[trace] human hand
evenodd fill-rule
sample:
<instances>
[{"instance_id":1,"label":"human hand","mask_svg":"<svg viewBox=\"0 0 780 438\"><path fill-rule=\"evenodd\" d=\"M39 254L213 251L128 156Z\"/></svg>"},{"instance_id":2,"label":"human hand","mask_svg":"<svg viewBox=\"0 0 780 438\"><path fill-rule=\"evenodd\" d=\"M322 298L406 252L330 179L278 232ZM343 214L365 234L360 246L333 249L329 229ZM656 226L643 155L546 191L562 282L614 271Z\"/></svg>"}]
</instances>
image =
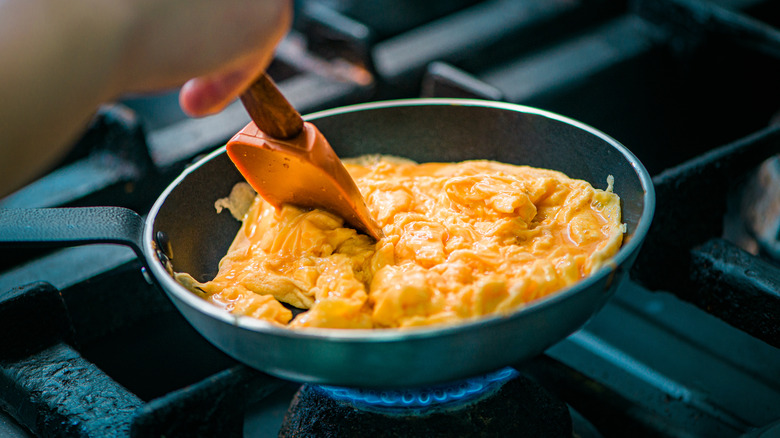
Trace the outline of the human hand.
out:
<instances>
[{"instance_id":1,"label":"human hand","mask_svg":"<svg viewBox=\"0 0 780 438\"><path fill-rule=\"evenodd\" d=\"M292 16L292 0L73 0L66 2L55 0L0 0L0 101L0 198L27 183L53 166L76 140L101 103L114 100L129 92L148 92L181 86L180 101L183 111L195 117L219 111L248 87L270 63L275 47L290 27Z\"/></svg>"},{"instance_id":2,"label":"human hand","mask_svg":"<svg viewBox=\"0 0 780 438\"><path fill-rule=\"evenodd\" d=\"M288 0L230 0L217 3L207 0L172 0L164 2L152 0L142 4L130 41L131 49L125 62L134 78L143 78L138 85L129 80L131 89L153 89L172 84L180 84L186 80L180 92L180 104L185 113L195 117L218 112L242 92L266 69L272 58L274 49L289 28L292 16L292 2Z\"/></svg>"}]
</instances>

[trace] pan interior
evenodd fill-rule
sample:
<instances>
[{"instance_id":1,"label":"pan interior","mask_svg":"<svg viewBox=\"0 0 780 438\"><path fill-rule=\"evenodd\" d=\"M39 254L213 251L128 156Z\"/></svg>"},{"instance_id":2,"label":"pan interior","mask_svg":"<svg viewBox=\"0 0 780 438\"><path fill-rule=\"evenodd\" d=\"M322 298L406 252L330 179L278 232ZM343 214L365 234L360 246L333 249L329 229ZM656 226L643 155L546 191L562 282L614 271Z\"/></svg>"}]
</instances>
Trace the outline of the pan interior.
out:
<instances>
[{"instance_id":1,"label":"pan interior","mask_svg":"<svg viewBox=\"0 0 780 438\"><path fill-rule=\"evenodd\" d=\"M306 118L318 126L340 157L344 158L370 154L389 154L408 158L420 162L442 161L447 162L474 159L487 159L559 170L573 178L584 179L597 188L606 188L608 175L614 176L614 190L621 197L623 220L627 225L626 241L630 241L646 211L646 192L639 174L642 165L631 161L619 144L590 128L568 123L543 113L518 111L499 106L480 106L472 104L445 104L383 104L367 108L363 105L318 113ZM217 271L219 260L224 256L240 225L228 212L216 213L214 201L228 195L234 184L244 180L223 151L198 164L172 188L154 219L154 232L164 231L169 239L173 257L172 264L175 271L188 273L200 281L211 280Z\"/></svg>"}]
</instances>

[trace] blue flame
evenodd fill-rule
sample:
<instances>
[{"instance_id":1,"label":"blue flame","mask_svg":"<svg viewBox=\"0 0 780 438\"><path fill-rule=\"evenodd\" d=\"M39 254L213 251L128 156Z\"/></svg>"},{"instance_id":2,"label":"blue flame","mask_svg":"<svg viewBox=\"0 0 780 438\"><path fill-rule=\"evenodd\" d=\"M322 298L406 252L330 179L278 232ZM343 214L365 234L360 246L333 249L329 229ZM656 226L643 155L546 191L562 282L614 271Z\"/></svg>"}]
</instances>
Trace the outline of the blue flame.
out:
<instances>
[{"instance_id":1,"label":"blue flame","mask_svg":"<svg viewBox=\"0 0 780 438\"><path fill-rule=\"evenodd\" d=\"M321 385L319 389L329 396L338 401L349 403L359 408L384 413L401 413L405 414L426 412L432 409L449 409L467 404L481 397L492 393L519 373L513 369L508 367L491 373L454 382L427 387L408 389L380 389L350 388Z\"/></svg>"}]
</instances>

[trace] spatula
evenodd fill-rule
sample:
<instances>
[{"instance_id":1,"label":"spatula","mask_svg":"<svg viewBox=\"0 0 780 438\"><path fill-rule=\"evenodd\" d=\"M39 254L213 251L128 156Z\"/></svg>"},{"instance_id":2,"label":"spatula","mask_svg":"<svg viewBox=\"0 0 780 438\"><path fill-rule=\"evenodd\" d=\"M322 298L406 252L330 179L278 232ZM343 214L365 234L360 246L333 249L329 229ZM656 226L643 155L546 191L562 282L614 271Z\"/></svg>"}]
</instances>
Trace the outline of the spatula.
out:
<instances>
[{"instance_id":1,"label":"spatula","mask_svg":"<svg viewBox=\"0 0 780 438\"><path fill-rule=\"evenodd\" d=\"M284 203L306 208L321 208L338 215L351 225L378 240L383 236L381 229L372 217L357 186L321 132L313 124L303 121L300 115L286 99L269 76L264 74L241 96L241 100L253 120L227 143L227 153L246 180L267 202L279 209Z\"/></svg>"}]
</instances>

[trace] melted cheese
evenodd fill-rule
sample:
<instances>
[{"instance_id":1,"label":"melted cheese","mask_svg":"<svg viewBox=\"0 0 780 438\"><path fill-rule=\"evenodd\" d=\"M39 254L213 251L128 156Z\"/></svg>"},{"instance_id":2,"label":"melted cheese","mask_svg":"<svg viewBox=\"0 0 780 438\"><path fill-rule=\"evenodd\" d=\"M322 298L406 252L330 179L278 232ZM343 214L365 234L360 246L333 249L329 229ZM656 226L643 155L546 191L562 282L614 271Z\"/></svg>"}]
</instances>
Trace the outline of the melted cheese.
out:
<instances>
[{"instance_id":1,"label":"melted cheese","mask_svg":"<svg viewBox=\"0 0 780 438\"><path fill-rule=\"evenodd\" d=\"M277 210L257 196L243 219L243 224L230 249L220 263L218 275L211 282L199 283L189 278L186 283L209 300L233 312L295 327L365 328L408 327L449 323L491 314L511 312L529 302L568 287L593 272L619 250L623 233L618 196L611 191L611 179L607 190L597 190L585 181L571 179L556 171L484 161L417 164L387 157L370 157L347 166L386 237L378 242L345 226L341 218L322 210L303 211L290 205ZM292 319L292 313L282 303L309 310Z\"/></svg>"}]
</instances>

